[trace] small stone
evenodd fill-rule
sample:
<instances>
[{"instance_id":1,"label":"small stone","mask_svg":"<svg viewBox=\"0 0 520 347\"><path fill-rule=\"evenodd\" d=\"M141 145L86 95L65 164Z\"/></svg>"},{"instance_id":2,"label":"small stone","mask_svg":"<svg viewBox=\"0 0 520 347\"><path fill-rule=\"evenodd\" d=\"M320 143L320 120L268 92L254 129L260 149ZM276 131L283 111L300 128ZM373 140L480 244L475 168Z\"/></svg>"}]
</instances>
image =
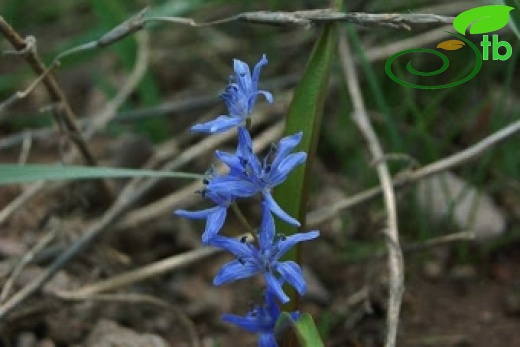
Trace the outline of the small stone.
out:
<instances>
[{"instance_id":1,"label":"small stone","mask_svg":"<svg viewBox=\"0 0 520 347\"><path fill-rule=\"evenodd\" d=\"M144 347L148 347L152 346L157 347L167 347L170 345L166 341L157 335L149 334L140 334L128 328L123 327L110 320L103 319L98 322L85 343L85 347L108 347L121 346Z\"/></svg>"},{"instance_id":2,"label":"small stone","mask_svg":"<svg viewBox=\"0 0 520 347\"><path fill-rule=\"evenodd\" d=\"M37 338L36 337L33 333L29 332L23 332L21 333L20 333L17 339L16 344L17 347L35 347L37 342Z\"/></svg>"},{"instance_id":3,"label":"small stone","mask_svg":"<svg viewBox=\"0 0 520 347\"><path fill-rule=\"evenodd\" d=\"M423 268L423 273L426 278L430 280L435 281L439 280L443 275L444 272L443 267L441 263L437 261L428 261L424 263Z\"/></svg>"},{"instance_id":4,"label":"small stone","mask_svg":"<svg viewBox=\"0 0 520 347\"><path fill-rule=\"evenodd\" d=\"M420 181L417 186L417 202L421 210L425 211L434 223L439 223L449 218L459 228L473 231L476 240L481 240L489 239L500 235L506 230L506 222L503 213L490 196L483 191L479 191L476 187L472 185L450 172L443 172Z\"/></svg>"},{"instance_id":5,"label":"small stone","mask_svg":"<svg viewBox=\"0 0 520 347\"><path fill-rule=\"evenodd\" d=\"M476 270L474 266L470 265L455 265L451 270L448 276L450 280L457 282L466 282L475 281L478 277L477 271Z\"/></svg>"},{"instance_id":6,"label":"small stone","mask_svg":"<svg viewBox=\"0 0 520 347\"><path fill-rule=\"evenodd\" d=\"M520 284L514 284L510 290L509 291L505 298L505 308L507 313L513 315L520 315Z\"/></svg>"}]
</instances>

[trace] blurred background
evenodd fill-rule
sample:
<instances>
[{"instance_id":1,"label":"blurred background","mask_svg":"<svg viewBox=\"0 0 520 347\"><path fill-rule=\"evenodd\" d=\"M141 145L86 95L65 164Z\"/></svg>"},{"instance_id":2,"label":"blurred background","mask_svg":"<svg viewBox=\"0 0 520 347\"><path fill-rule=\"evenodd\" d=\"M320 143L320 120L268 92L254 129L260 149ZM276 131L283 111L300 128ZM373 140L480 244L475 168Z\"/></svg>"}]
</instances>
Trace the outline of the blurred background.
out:
<instances>
[{"instance_id":1,"label":"blurred background","mask_svg":"<svg viewBox=\"0 0 520 347\"><path fill-rule=\"evenodd\" d=\"M101 165L139 168L163 151L174 158L204 138L187 132L190 125L225 113L225 106L218 98L228 82L234 57L253 66L265 53L270 63L262 69L261 87L274 93L273 106L260 99L257 107L264 120L255 131L259 135L287 113L294 86L302 75L320 27L288 27L239 22L199 27L153 21L142 31L110 46L65 56L53 73L77 117L81 130L88 128L129 82L147 52L146 71L106 124L86 142ZM398 191L400 229L407 269L407 281L398 346L514 346L520 343L520 155L520 137L516 135L484 153L476 160ZM68 265L37 297L19 307L0 327L0 346L108 346L107 334L117 335L119 346L156 341L157 345L189 346L189 336L179 323L178 310L194 328L203 346L255 345L254 337L218 321L222 312L245 313L259 292L259 283L246 283L218 288L211 287L211 279L226 257L219 256L133 285L121 291L157 296L176 307L175 312L150 305L92 301L69 302L52 296L52 288L71 290L197 247L204 223L182 220L167 212L110 229L91 249ZM512 57L506 61L487 60L476 77L461 86L434 91L403 87L386 76L384 62L406 42L413 47L434 48L442 39L450 39L442 25L416 25L410 30L342 24L338 28L349 37L369 114L384 147L394 177L461 151L520 118L519 41L508 26L495 33L514 47ZM301 309L312 313L327 346L382 346L385 329L386 267L384 255L384 209L380 199L342 211L317 226L323 235L305 255L310 288ZM250 11L295 11L328 7L328 1L280 1L186 0L152 1L96 0L54 1L39 4L26 0L1 0L0 14L22 37L35 36L38 54L47 65L60 53L101 36L148 5L147 16L177 16L207 22ZM310 211L339 202L379 183L363 138L349 116L352 108L338 55L333 65L311 190ZM94 219L102 215L107 206L90 182L76 182L45 189L0 222L0 284L6 285L15 263L48 232L49 224L58 220L60 231L52 243L61 250L75 240ZM40 84L31 93L0 111L0 162L51 163L62 161L73 146L63 127L54 121L53 106L46 89ZM389 2L373 1L349 1L344 4L345 11L375 13L429 13L453 17L463 11L483 4L475 1L435 1L403 0ZM20 54L9 54L13 49L2 36L0 63L0 102L28 88L36 77ZM473 68L474 58L470 49L451 54L449 73L432 77L429 84L441 84L465 75ZM134 212L183 188L187 182L164 182L140 200ZM43 271L55 252L27 266L14 285L11 294ZM28 189L25 185L0 186L0 208L4 208ZM204 172L212 161L212 147L183 167L181 171ZM428 55L413 56L413 67L424 72L439 68L438 58ZM427 243L450 234L460 235L452 242ZM252 220L259 217L254 205L245 207ZM125 182L119 180L109 183L117 193ZM397 72L405 74L406 59L396 65ZM232 150L234 143L229 140L218 148ZM478 46L481 36L469 35L469 39ZM238 223L230 219L230 230L239 229ZM196 207L207 206L198 198Z\"/></svg>"}]
</instances>

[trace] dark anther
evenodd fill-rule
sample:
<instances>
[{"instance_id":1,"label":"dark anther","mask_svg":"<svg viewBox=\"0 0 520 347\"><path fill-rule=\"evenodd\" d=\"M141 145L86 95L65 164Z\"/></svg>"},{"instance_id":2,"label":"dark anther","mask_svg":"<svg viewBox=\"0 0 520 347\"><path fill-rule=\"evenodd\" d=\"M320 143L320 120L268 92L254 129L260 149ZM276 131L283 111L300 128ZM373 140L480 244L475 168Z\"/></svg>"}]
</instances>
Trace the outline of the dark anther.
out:
<instances>
[{"instance_id":1,"label":"dark anther","mask_svg":"<svg viewBox=\"0 0 520 347\"><path fill-rule=\"evenodd\" d=\"M272 167L269 163L267 166L266 164L265 171L267 173L269 173L271 171Z\"/></svg>"},{"instance_id":2,"label":"dark anther","mask_svg":"<svg viewBox=\"0 0 520 347\"><path fill-rule=\"evenodd\" d=\"M204 185L208 185L210 183L209 179L205 178L202 180L202 181Z\"/></svg>"},{"instance_id":3,"label":"dark anther","mask_svg":"<svg viewBox=\"0 0 520 347\"><path fill-rule=\"evenodd\" d=\"M242 243L248 242L247 241L247 236L242 236L240 240Z\"/></svg>"},{"instance_id":4,"label":"dark anther","mask_svg":"<svg viewBox=\"0 0 520 347\"><path fill-rule=\"evenodd\" d=\"M286 236L285 234L281 233L277 233L276 235L276 239L283 241L285 241L287 237Z\"/></svg>"}]
</instances>

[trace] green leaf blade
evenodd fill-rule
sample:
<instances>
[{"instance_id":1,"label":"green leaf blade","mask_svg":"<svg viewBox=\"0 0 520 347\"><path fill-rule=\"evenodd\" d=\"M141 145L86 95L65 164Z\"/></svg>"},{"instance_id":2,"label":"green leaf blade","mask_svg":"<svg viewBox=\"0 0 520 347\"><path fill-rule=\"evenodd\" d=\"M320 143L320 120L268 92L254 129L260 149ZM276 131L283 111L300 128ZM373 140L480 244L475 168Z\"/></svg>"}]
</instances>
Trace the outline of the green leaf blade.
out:
<instances>
[{"instance_id":1,"label":"green leaf blade","mask_svg":"<svg viewBox=\"0 0 520 347\"><path fill-rule=\"evenodd\" d=\"M0 164L0 185L32 182L36 181L92 179L109 178L149 177L181 178L188 179L201 179L202 175L180 172L171 172L144 170L101 167L68 166L56 165L34 164L23 165L13 164Z\"/></svg>"},{"instance_id":2,"label":"green leaf blade","mask_svg":"<svg viewBox=\"0 0 520 347\"><path fill-rule=\"evenodd\" d=\"M296 150L307 152L307 160L305 164L300 166L291 173L286 181L274 190L274 197L280 207L290 215L298 219L304 228L311 167L314 160L319 133L331 66L336 49L337 37L337 29L335 25L331 24L325 26L310 56L305 72L295 90L288 114L284 136L292 135L299 132L303 132L303 137ZM298 228L286 224L277 219L276 224L278 232L282 232L288 236L298 232ZM291 301L286 309L293 311L297 305L298 297L292 288L287 288ZM285 259L300 262L298 258L298 247L287 253Z\"/></svg>"},{"instance_id":3,"label":"green leaf blade","mask_svg":"<svg viewBox=\"0 0 520 347\"><path fill-rule=\"evenodd\" d=\"M324 345L314 321L311 315L308 313L301 314L297 320L293 320L290 314L284 311L280 316L275 326L275 335L279 341L279 346L286 346L317 347L323 347ZM298 345L293 339L294 334L296 336Z\"/></svg>"}]
</instances>

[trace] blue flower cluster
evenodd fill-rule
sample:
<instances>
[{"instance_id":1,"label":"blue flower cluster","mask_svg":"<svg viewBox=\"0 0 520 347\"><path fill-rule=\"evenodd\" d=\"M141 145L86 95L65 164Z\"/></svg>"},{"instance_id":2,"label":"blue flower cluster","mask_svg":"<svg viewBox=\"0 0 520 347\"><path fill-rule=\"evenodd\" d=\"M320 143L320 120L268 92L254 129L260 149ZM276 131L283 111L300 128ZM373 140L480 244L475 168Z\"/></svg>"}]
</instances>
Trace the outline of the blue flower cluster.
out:
<instances>
[{"instance_id":1,"label":"blue flower cluster","mask_svg":"<svg viewBox=\"0 0 520 347\"><path fill-rule=\"evenodd\" d=\"M227 107L228 113L206 123L196 125L191 128L192 132L219 133L237 127L238 143L235 153L216 151L215 156L229 168L228 173L220 175L210 168L204 181L205 187L201 192L203 197L214 203L214 207L198 211L176 210L176 215L194 219L206 219L206 224L202 239L203 243L226 250L236 257L222 267L212 283L219 285L262 274L266 284L263 305L255 306L246 316L224 315L221 319L239 326L248 331L259 334L259 347L278 346L274 334L274 326L281 312L278 303L286 303L291 300L282 288L285 283L292 285L301 296L306 292L306 285L300 265L293 261L281 261L280 258L299 242L307 241L319 237L319 231L299 233L287 237L276 232L273 214L291 225L300 226L300 223L281 208L272 196L272 189L285 181L292 170L305 162L307 156L305 152L291 153L301 140L303 134L299 133L281 139L277 145L273 145L264 158L259 159L253 151L252 139L247 128L248 120L251 115L258 95L263 95L270 104L273 100L271 92L257 89L261 68L268 63L265 54L254 68L252 75L247 63L234 59L234 77L221 96ZM246 238L239 239L223 236L219 234L225 222L228 208L236 203L237 199L250 198L258 195L262 196L262 220L259 229L254 232L252 239ZM297 319L298 313L292 312L293 317Z\"/></svg>"}]
</instances>

